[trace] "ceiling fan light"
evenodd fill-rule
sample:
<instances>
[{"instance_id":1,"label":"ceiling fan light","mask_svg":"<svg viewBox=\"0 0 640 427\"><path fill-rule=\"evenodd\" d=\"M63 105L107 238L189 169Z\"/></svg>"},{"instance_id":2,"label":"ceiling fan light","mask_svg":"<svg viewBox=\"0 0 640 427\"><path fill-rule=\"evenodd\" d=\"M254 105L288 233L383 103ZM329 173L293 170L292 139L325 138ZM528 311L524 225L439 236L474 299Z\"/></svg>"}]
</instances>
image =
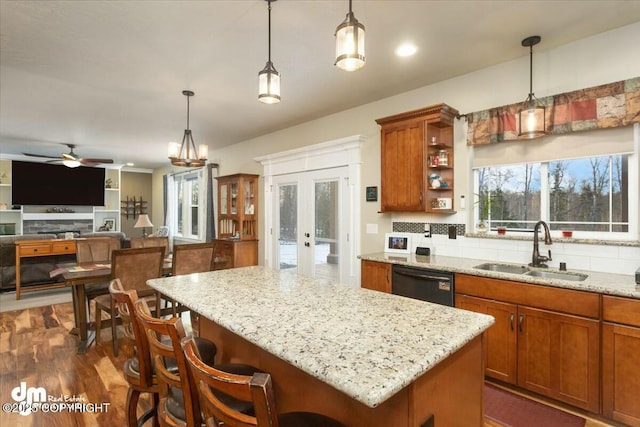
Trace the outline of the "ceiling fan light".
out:
<instances>
[{"instance_id":1,"label":"ceiling fan light","mask_svg":"<svg viewBox=\"0 0 640 427\"><path fill-rule=\"evenodd\" d=\"M355 17L351 9L351 0L349 2L349 10L344 21L336 28L336 58L335 65L339 68L346 71L355 71L361 69L365 64L365 27Z\"/></svg>"},{"instance_id":2,"label":"ceiling fan light","mask_svg":"<svg viewBox=\"0 0 640 427\"><path fill-rule=\"evenodd\" d=\"M62 161L63 165L67 166L65 167L74 168L78 167L81 165L80 161L76 160L74 160L66 159Z\"/></svg>"}]
</instances>

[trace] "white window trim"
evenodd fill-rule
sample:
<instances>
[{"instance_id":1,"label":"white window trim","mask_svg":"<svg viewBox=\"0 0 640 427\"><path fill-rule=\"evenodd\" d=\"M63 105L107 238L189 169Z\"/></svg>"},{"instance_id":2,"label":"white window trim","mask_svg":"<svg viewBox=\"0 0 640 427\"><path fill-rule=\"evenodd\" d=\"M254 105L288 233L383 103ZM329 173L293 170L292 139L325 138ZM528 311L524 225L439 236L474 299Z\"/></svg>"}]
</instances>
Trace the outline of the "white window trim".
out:
<instances>
[{"instance_id":1,"label":"white window trim","mask_svg":"<svg viewBox=\"0 0 640 427\"><path fill-rule=\"evenodd\" d=\"M199 170L176 173L169 176L169 209L170 213L169 217L169 221L171 229L176 231L171 236L181 240L199 242L204 241L205 229L205 219L206 215L203 204L206 196L206 186L203 178L205 174L203 169L197 169ZM178 215L177 193L176 189L178 180L185 180L188 176L193 174L197 175L199 196L198 213L198 235L194 237L193 235L184 235L178 232Z\"/></svg>"},{"instance_id":2,"label":"white window trim","mask_svg":"<svg viewBox=\"0 0 640 427\"><path fill-rule=\"evenodd\" d=\"M360 252L360 213L361 147L367 139L361 135L355 135L339 139L259 157L253 159L263 164L265 213L264 241L265 255L265 265L271 265L275 256L273 252L273 237L272 228L274 219L273 214L272 197L273 177L279 175L346 166L348 167L348 179L350 191L349 198L350 202L351 220L349 224L341 224L342 228L346 226L350 244L347 250L345 259L349 262L347 282L354 284L359 283L359 265L357 257Z\"/></svg>"}]
</instances>

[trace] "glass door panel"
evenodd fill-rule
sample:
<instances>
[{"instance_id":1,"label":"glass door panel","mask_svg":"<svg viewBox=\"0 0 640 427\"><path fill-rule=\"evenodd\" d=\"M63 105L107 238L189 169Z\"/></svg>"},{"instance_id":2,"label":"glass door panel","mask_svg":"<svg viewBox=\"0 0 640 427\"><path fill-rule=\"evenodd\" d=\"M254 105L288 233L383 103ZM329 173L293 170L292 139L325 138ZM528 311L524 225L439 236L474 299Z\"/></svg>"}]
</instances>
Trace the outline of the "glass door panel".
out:
<instances>
[{"instance_id":1,"label":"glass door panel","mask_svg":"<svg viewBox=\"0 0 640 427\"><path fill-rule=\"evenodd\" d=\"M337 180L330 181L315 182L314 189L314 204L315 208L313 229L315 230L315 240L313 261L314 265L314 277L319 278L325 278L329 280L333 283L337 283L339 278L339 224L338 220L339 206L339 189Z\"/></svg>"},{"instance_id":2,"label":"glass door panel","mask_svg":"<svg viewBox=\"0 0 640 427\"><path fill-rule=\"evenodd\" d=\"M298 264L298 183L292 184L284 184L278 186L278 197L279 203L277 223L278 229L278 238L277 257L279 269L297 268Z\"/></svg>"}]
</instances>

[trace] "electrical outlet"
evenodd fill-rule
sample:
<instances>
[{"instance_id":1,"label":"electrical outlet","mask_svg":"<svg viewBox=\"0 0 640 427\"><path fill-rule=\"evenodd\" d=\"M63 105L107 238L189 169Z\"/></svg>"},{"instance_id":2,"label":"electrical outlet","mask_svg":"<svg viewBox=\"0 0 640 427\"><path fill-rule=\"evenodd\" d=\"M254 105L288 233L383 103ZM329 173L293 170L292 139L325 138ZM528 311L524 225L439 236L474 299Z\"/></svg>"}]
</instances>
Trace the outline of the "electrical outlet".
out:
<instances>
[{"instance_id":1,"label":"electrical outlet","mask_svg":"<svg viewBox=\"0 0 640 427\"><path fill-rule=\"evenodd\" d=\"M424 237L426 238L430 238L431 236L430 224L426 223L424 225Z\"/></svg>"}]
</instances>

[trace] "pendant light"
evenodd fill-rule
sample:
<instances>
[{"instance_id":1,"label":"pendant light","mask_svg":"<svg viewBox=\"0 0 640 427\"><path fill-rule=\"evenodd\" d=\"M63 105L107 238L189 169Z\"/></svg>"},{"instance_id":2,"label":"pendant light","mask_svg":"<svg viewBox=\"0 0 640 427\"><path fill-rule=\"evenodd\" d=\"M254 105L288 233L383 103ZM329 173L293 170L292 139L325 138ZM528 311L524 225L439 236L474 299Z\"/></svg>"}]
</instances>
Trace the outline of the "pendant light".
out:
<instances>
[{"instance_id":1,"label":"pendant light","mask_svg":"<svg viewBox=\"0 0 640 427\"><path fill-rule=\"evenodd\" d=\"M355 71L361 69L365 64L365 27L355 17L352 11L352 1L349 0L349 11L345 19L336 29L335 38L336 36L336 58L335 65L339 68L346 71Z\"/></svg>"},{"instance_id":2,"label":"pendant light","mask_svg":"<svg viewBox=\"0 0 640 427\"><path fill-rule=\"evenodd\" d=\"M524 102L518 114L519 137L528 138L536 138L546 134L545 109L544 105L540 104L533 94L532 85L532 78L533 46L538 44L541 40L541 36L531 36L522 40L522 46L530 48L530 88L528 97Z\"/></svg>"},{"instance_id":3,"label":"pendant light","mask_svg":"<svg viewBox=\"0 0 640 427\"><path fill-rule=\"evenodd\" d=\"M196 152L196 148L189 125L189 116L190 112L189 107L189 98L194 96L194 91L185 90L181 93L187 97L187 120L186 127L181 144L173 143L169 143L169 152L168 156L173 166L188 167L201 167L205 165L208 153L208 146L204 144L200 144Z\"/></svg>"},{"instance_id":4,"label":"pendant light","mask_svg":"<svg viewBox=\"0 0 640 427\"><path fill-rule=\"evenodd\" d=\"M258 73L259 79L259 91L258 100L264 103L269 104L279 103L281 99L280 94L280 75L271 62L271 2L277 0L264 0L268 2L268 60L264 69Z\"/></svg>"}]
</instances>

